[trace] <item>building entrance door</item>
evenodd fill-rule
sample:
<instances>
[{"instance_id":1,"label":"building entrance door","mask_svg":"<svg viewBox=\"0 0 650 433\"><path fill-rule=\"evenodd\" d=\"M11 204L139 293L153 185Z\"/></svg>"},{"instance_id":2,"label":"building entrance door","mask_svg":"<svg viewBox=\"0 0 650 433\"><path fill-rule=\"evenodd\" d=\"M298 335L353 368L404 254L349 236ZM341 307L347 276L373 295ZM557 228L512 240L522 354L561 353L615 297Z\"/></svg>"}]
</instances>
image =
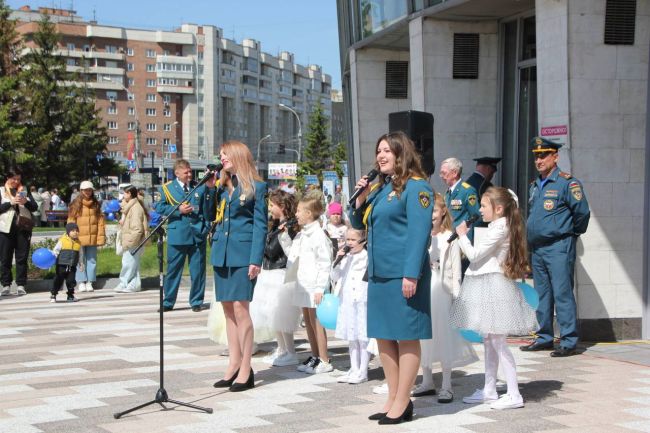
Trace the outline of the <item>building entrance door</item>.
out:
<instances>
[{"instance_id":1,"label":"building entrance door","mask_svg":"<svg viewBox=\"0 0 650 433\"><path fill-rule=\"evenodd\" d=\"M515 191L519 197L520 206L526 216L527 212L528 185L536 173L529 143L538 132L535 21L535 16L523 16L503 23L501 27L502 57L502 78L501 142L503 159L502 163L501 178L502 185Z\"/></svg>"}]
</instances>

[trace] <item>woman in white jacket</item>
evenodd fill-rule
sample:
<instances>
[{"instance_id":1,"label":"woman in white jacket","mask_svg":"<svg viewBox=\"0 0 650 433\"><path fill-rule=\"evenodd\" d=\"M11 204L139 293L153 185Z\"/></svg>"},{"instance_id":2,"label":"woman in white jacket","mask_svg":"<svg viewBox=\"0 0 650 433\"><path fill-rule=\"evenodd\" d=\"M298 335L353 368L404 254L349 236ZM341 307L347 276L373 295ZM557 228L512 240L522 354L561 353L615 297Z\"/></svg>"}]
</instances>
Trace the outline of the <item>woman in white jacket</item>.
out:
<instances>
[{"instance_id":1,"label":"woman in white jacket","mask_svg":"<svg viewBox=\"0 0 650 433\"><path fill-rule=\"evenodd\" d=\"M433 338L429 340L421 340L421 365L423 373L423 382L411 393L415 397L427 396L436 394L435 386L432 376L432 364L440 362L442 370L442 386L437 398L439 403L449 403L454 400L451 383L451 374L452 368L466 365L479 360L472 346L450 325L450 311L453 299L457 297L460 290L462 275L460 249L457 241L447 242L452 233L452 222L442 194L436 193L434 197L434 207L432 217L432 237L429 252L432 271L431 286L431 306L432 332Z\"/></svg>"},{"instance_id":2,"label":"woman in white jacket","mask_svg":"<svg viewBox=\"0 0 650 433\"><path fill-rule=\"evenodd\" d=\"M320 303L325 292L329 287L330 280L329 276L332 260L332 248L330 240L320 225L319 218L324 213L321 192L311 192L304 195L299 201L296 213L296 218L302 229L294 239L288 260L285 282L296 282L293 300L294 305L302 308L307 333L312 355L302 363L298 365L298 371L312 374L329 372L333 370L327 352L327 337L326 332L316 317L316 306Z\"/></svg>"}]
</instances>

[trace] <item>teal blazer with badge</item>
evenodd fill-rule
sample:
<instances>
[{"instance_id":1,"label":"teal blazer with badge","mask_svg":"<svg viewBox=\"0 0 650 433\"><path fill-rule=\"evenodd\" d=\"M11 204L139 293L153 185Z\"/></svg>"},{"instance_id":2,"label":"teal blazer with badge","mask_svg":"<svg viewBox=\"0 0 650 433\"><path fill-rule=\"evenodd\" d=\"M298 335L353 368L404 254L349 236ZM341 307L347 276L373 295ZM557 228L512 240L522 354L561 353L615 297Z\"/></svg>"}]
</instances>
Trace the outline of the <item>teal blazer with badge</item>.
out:
<instances>
[{"instance_id":1,"label":"teal blazer with badge","mask_svg":"<svg viewBox=\"0 0 650 433\"><path fill-rule=\"evenodd\" d=\"M216 193L216 207L214 212L216 224L212 241L211 264L217 267L243 267L251 264L262 265L263 256L267 232L267 223L268 213L266 197L267 191L267 184L256 180L254 197L245 197L240 186L235 187L231 196L228 195L228 190L224 188L217 188Z\"/></svg>"},{"instance_id":2,"label":"teal blazer with badge","mask_svg":"<svg viewBox=\"0 0 650 433\"><path fill-rule=\"evenodd\" d=\"M407 182L404 190L399 197L393 192L391 183L374 187L362 209L350 209L350 220L353 228L364 229L364 221L367 225L368 273L369 277L392 278L420 278L424 266L428 267L428 248L432 223L433 192L429 184L423 179L411 178Z\"/></svg>"},{"instance_id":3,"label":"teal blazer with badge","mask_svg":"<svg viewBox=\"0 0 650 433\"><path fill-rule=\"evenodd\" d=\"M210 216L214 206L214 194L211 194L205 185L201 185L194 192L188 201L193 207L192 212L184 215L177 209L171 214L167 222L167 227L168 243L172 245L194 245L204 242L210 227ZM161 200L155 203L154 207L157 213L166 216L185 196L183 189L177 180L173 180L164 184L159 190L161 194Z\"/></svg>"}]
</instances>

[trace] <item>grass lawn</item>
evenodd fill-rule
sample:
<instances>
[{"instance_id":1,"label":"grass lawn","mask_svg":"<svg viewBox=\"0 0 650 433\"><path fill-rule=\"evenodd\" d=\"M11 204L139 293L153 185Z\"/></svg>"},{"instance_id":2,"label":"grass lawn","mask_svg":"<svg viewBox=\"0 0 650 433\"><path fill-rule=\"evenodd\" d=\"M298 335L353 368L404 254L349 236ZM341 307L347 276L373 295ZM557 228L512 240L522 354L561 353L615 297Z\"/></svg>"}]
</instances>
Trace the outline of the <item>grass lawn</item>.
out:
<instances>
[{"instance_id":1,"label":"grass lawn","mask_svg":"<svg viewBox=\"0 0 650 433\"><path fill-rule=\"evenodd\" d=\"M97 278L107 278L118 277L120 273L122 257L115 254L115 249L110 247L98 249L97 260ZM157 245L154 243L145 246L145 251L141 258L140 267L140 273L142 278L156 276L158 275ZM28 279L34 279L39 278L50 279L54 278L54 266L47 271L35 268L30 264ZM209 260L211 247L207 246L207 255L206 266L210 267ZM164 248L164 268L166 272L167 263L166 256L166 242ZM184 269L183 275L189 275L189 270L186 262ZM15 275L15 266L13 270L13 275Z\"/></svg>"}]
</instances>

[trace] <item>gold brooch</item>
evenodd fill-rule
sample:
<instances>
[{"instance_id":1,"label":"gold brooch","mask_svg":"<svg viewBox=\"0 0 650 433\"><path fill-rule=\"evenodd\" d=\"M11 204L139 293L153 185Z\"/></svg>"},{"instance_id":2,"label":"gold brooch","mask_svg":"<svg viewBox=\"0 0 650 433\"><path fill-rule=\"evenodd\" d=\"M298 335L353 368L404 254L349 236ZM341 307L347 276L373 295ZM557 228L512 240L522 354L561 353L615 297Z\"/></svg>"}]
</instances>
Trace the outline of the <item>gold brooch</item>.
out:
<instances>
[{"instance_id":1,"label":"gold brooch","mask_svg":"<svg viewBox=\"0 0 650 433\"><path fill-rule=\"evenodd\" d=\"M244 194L240 195L239 199L240 201L240 205L242 205L243 206L246 200L246 196L247 195Z\"/></svg>"}]
</instances>

